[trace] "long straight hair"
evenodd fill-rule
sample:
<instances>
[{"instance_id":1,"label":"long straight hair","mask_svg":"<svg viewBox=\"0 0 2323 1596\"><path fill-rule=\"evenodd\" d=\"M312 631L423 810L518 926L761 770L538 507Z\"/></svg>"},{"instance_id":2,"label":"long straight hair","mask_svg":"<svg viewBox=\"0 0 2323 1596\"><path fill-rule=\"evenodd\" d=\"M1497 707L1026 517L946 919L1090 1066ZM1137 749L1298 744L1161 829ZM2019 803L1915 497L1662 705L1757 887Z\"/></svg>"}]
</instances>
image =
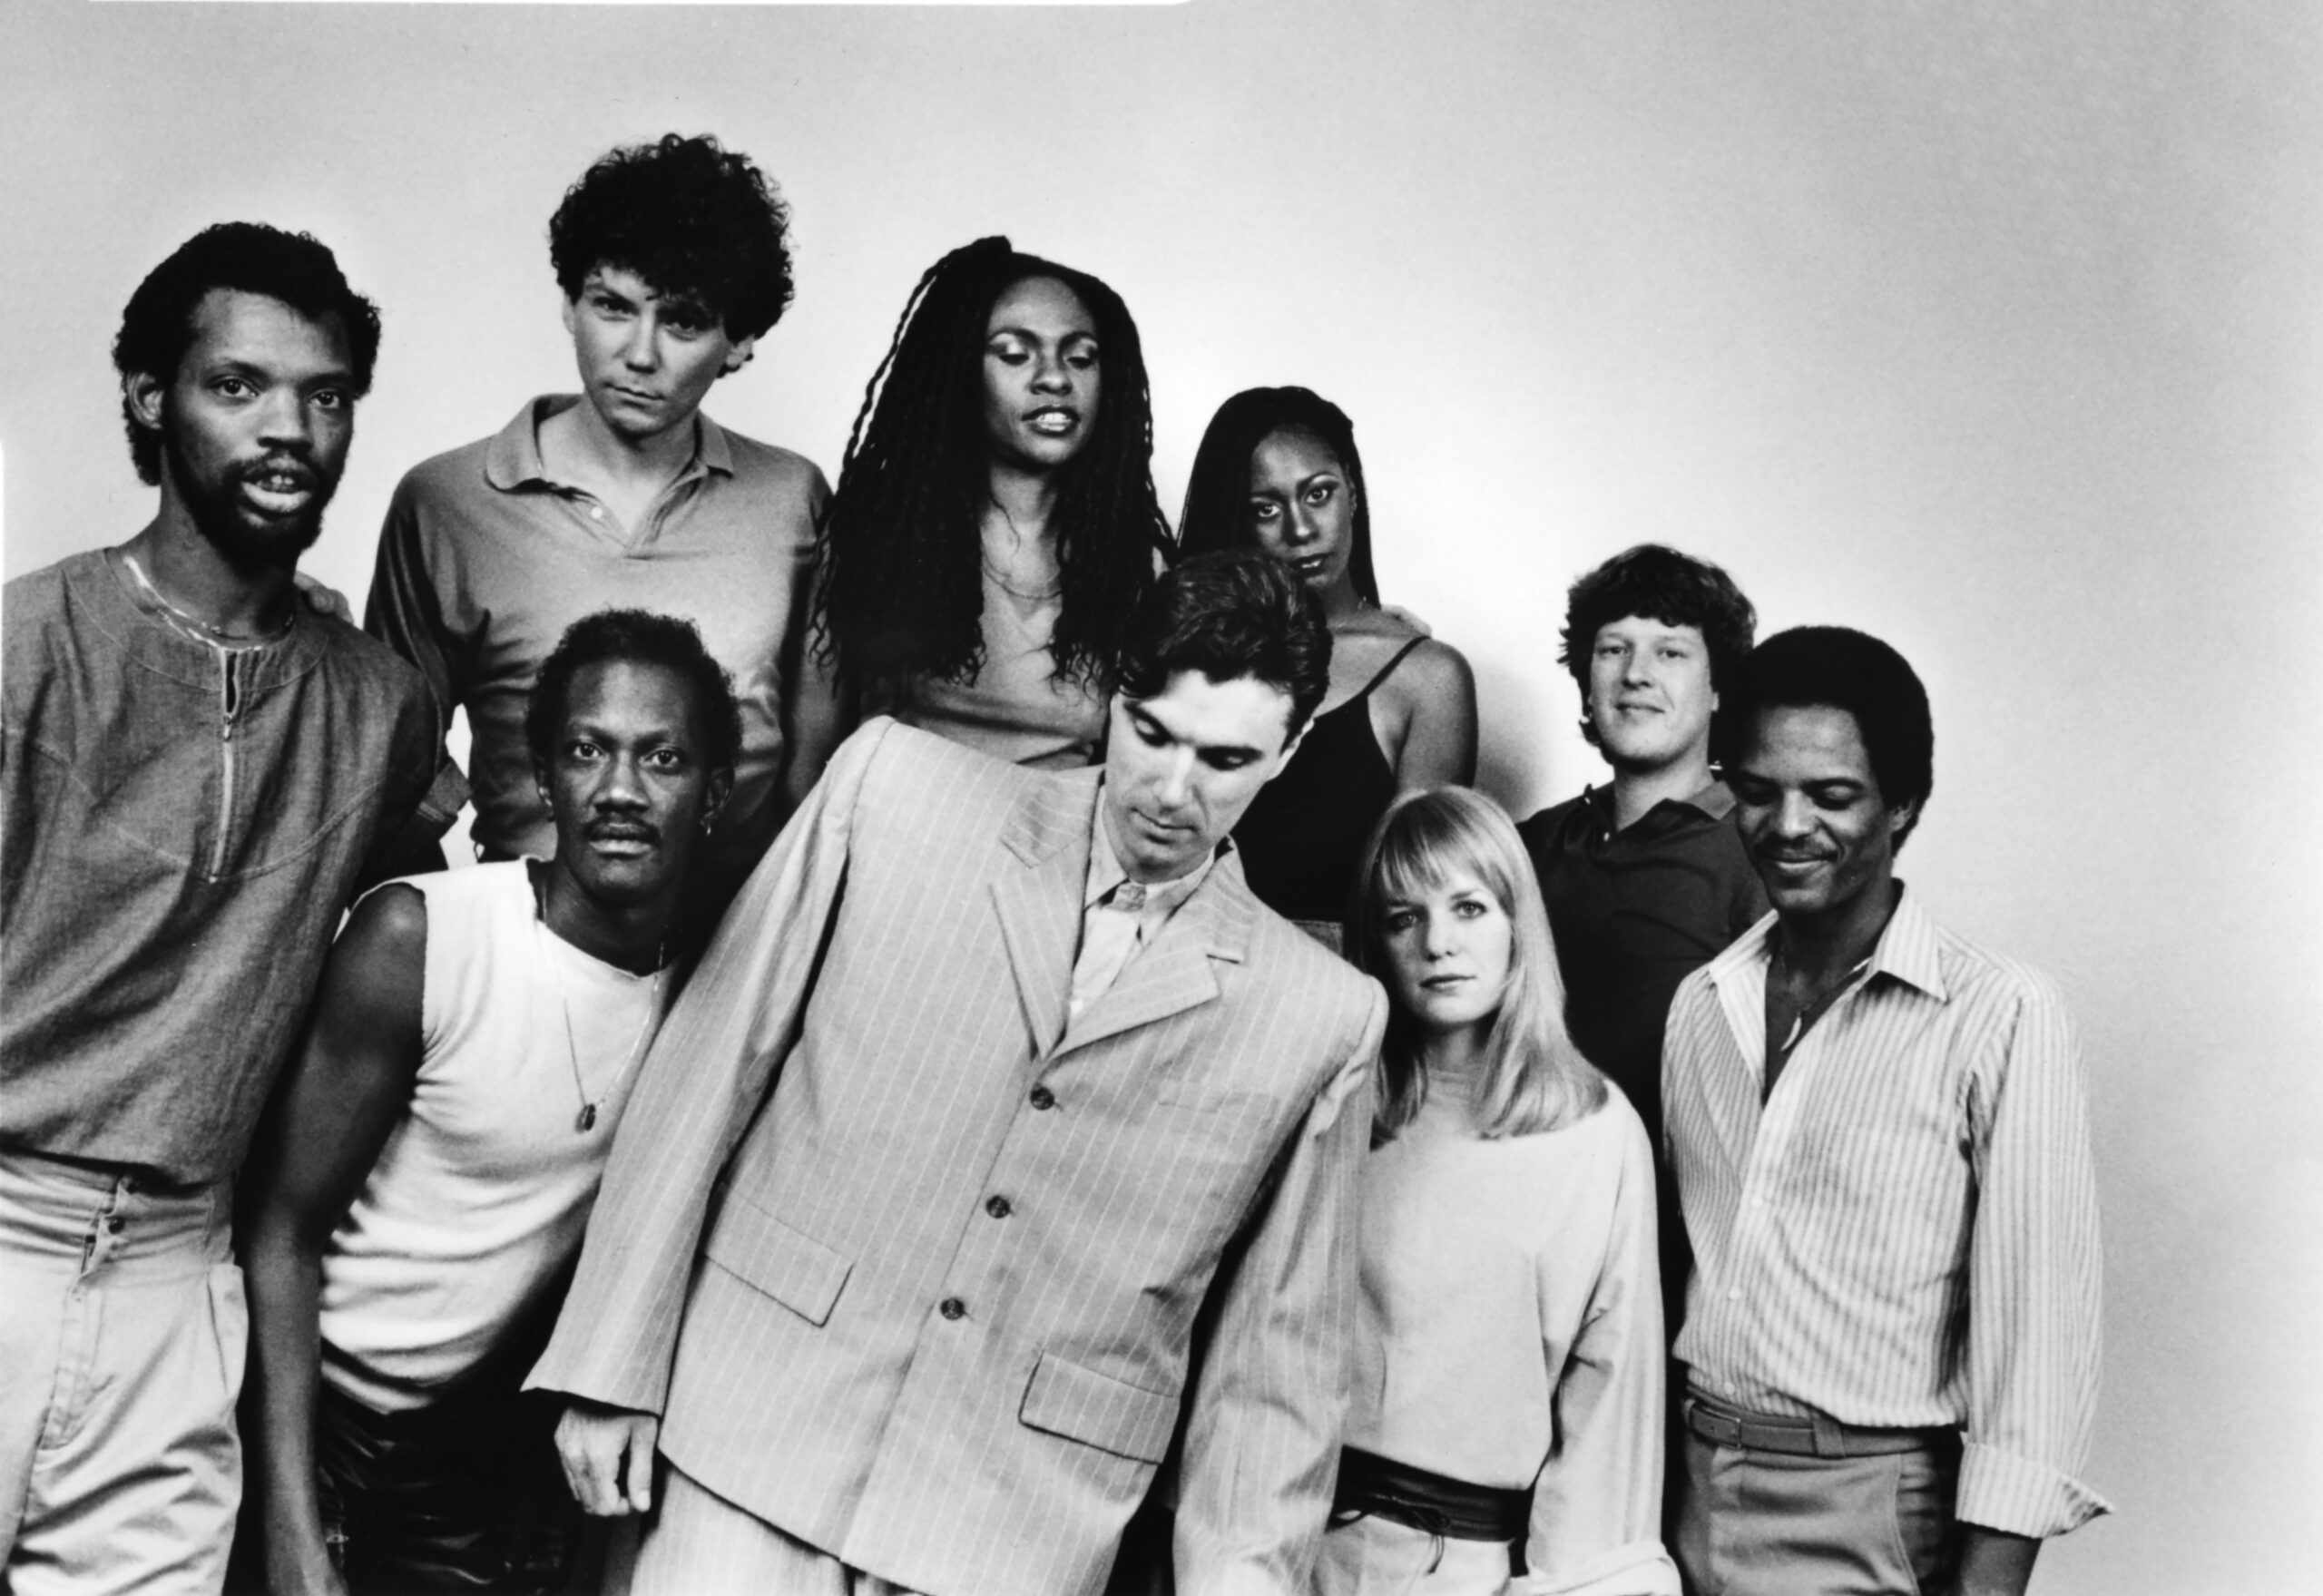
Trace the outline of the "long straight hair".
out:
<instances>
[{"instance_id":1,"label":"long straight hair","mask_svg":"<svg viewBox=\"0 0 2323 1596\"><path fill-rule=\"evenodd\" d=\"M1349 575L1358 598L1375 608L1380 602L1372 557L1368 493L1350 418L1336 405L1303 387L1246 389L1224 400L1206 428L1191 468L1179 529L1181 555L1258 546L1250 527L1250 464L1257 448L1278 431L1310 435L1332 454L1349 482L1353 501Z\"/></svg>"},{"instance_id":2,"label":"long straight hair","mask_svg":"<svg viewBox=\"0 0 2323 1596\"><path fill-rule=\"evenodd\" d=\"M1378 1065L1375 1142L1389 1141L1416 1116L1426 1094L1423 1034L1400 1001L1385 941L1385 919L1390 903L1416 900L1460 872L1471 874L1488 890L1512 924L1508 984L1486 1036L1485 1069L1475 1089L1474 1109L1480 1134L1489 1140L1559 1130L1592 1114L1606 1100L1606 1080L1571 1041L1563 1019L1565 994L1537 878L1512 821L1494 801L1463 787L1442 786L1405 795L1390 805L1368 841L1349 913L1346 945L1359 965L1387 986L1392 1004Z\"/></svg>"}]
</instances>

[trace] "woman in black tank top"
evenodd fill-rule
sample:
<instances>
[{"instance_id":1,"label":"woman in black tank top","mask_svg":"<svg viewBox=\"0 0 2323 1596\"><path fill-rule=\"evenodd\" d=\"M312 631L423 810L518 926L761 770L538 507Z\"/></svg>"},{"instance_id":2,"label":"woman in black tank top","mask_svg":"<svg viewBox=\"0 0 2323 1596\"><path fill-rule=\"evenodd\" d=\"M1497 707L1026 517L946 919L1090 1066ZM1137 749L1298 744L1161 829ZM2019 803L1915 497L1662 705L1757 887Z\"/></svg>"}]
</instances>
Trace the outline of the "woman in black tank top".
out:
<instances>
[{"instance_id":1,"label":"woman in black tank top","mask_svg":"<svg viewBox=\"0 0 2323 1596\"><path fill-rule=\"evenodd\" d=\"M1367 498L1350 421L1337 406L1303 387L1250 389L1225 401L1208 426L1192 468L1179 535L1182 554L1257 546L1287 563L1323 604L1333 637L1332 689L1289 764L1256 798L1233 831L1250 886L1261 900L1334 947L1364 845L1380 816L1399 790L1473 780L1477 749L1473 678L1464 658L1408 616L1380 605L1371 557Z\"/></svg>"}]
</instances>

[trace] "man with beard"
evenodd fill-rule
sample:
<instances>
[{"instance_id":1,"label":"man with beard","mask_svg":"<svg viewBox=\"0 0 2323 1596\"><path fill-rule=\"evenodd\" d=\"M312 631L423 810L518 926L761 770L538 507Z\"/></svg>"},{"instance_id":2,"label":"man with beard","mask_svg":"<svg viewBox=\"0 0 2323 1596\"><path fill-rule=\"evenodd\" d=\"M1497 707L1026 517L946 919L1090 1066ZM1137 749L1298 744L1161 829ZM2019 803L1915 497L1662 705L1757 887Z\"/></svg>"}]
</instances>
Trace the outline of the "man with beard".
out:
<instances>
[{"instance_id":1,"label":"man with beard","mask_svg":"<svg viewBox=\"0 0 2323 1596\"><path fill-rule=\"evenodd\" d=\"M132 457L162 495L157 516L126 544L76 555L6 584L0 720L0 1584L16 1594L213 1590L221 1583L241 1483L234 1411L246 1338L241 1282L230 1250L230 1187L272 1080L296 1038L340 910L428 788L441 732L425 681L382 646L298 598L292 576L338 483L378 343L377 314L313 239L239 222L205 230L153 270L131 299L115 348Z\"/></svg>"}]
</instances>

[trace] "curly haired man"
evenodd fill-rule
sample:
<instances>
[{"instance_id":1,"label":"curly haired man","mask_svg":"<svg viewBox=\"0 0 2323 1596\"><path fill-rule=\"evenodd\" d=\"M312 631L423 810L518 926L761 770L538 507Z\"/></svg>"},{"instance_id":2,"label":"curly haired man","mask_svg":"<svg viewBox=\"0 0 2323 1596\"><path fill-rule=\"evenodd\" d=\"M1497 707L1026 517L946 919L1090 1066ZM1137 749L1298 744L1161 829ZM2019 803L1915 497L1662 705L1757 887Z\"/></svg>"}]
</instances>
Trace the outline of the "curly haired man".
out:
<instances>
[{"instance_id":1,"label":"curly haired man","mask_svg":"<svg viewBox=\"0 0 2323 1596\"><path fill-rule=\"evenodd\" d=\"M399 484L384 525L365 625L419 667L445 708L468 710L477 851L488 860L548 854L554 826L536 789L523 728L525 703L541 663L573 621L607 606L640 607L691 621L735 682L745 729L732 798L720 816L694 878L711 888L692 915L702 925L742 879L820 768L830 737L821 716L799 713L800 660L818 514L828 493L822 474L804 457L723 429L700 410L711 386L746 365L792 296L787 209L771 181L742 153L676 134L607 153L568 191L548 227L582 392L532 398L498 434L422 463Z\"/></svg>"}]
</instances>

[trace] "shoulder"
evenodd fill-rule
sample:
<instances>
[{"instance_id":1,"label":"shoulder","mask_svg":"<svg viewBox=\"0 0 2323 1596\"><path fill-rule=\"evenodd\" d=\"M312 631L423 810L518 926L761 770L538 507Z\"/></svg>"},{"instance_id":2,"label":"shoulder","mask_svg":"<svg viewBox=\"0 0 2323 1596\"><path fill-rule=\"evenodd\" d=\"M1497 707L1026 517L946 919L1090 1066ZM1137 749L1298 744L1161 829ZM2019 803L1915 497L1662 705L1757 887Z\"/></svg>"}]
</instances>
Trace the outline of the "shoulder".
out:
<instances>
[{"instance_id":1,"label":"shoulder","mask_svg":"<svg viewBox=\"0 0 2323 1596\"><path fill-rule=\"evenodd\" d=\"M1516 829L1529 849L1537 855L1539 848L1565 827L1580 811L1584 801L1584 794L1577 796L1541 809L1517 823Z\"/></svg>"},{"instance_id":2,"label":"shoulder","mask_svg":"<svg viewBox=\"0 0 2323 1596\"><path fill-rule=\"evenodd\" d=\"M939 735L879 715L867 721L842 743L831 760L824 779L855 783L865 803L886 812L908 814L932 829L986 824L991 815L1009 809L1027 795L1054 789L1063 808L1076 807L1071 788L1091 785L1094 772L1059 774L1033 770L1004 761ZM1081 798L1077 805L1085 822L1087 799Z\"/></svg>"},{"instance_id":3,"label":"shoulder","mask_svg":"<svg viewBox=\"0 0 2323 1596\"><path fill-rule=\"evenodd\" d=\"M2060 1023L2070 1023L2063 990L2047 972L2025 962L1993 950L1942 925L1932 922L1940 970L1949 1000L1965 1002L1974 1009L2013 1020L2034 1017Z\"/></svg>"},{"instance_id":4,"label":"shoulder","mask_svg":"<svg viewBox=\"0 0 2323 1596\"><path fill-rule=\"evenodd\" d=\"M1254 914L1244 963L1254 977L1255 997L1269 1005L1290 1007L1309 1025L1319 1021L1336 1022L1332 1052L1343 1054L1368 1026L1375 1006L1384 1013L1386 997L1378 982L1250 896L1250 900Z\"/></svg>"},{"instance_id":5,"label":"shoulder","mask_svg":"<svg viewBox=\"0 0 2323 1596\"><path fill-rule=\"evenodd\" d=\"M9 580L0 591L0 624L5 626L10 653L62 620L70 603L68 577L86 570L102 558L101 552L90 551L70 555L48 566Z\"/></svg>"},{"instance_id":6,"label":"shoulder","mask_svg":"<svg viewBox=\"0 0 2323 1596\"><path fill-rule=\"evenodd\" d=\"M1438 703L1448 695L1457 694L1474 698L1474 673L1464 655L1450 644L1431 637L1422 639L1400 662L1386 684L1387 688L1428 704Z\"/></svg>"},{"instance_id":7,"label":"shoulder","mask_svg":"<svg viewBox=\"0 0 2323 1596\"><path fill-rule=\"evenodd\" d=\"M353 907L338 940L339 956L397 962L424 962L427 941L432 891L413 879L389 881L364 896Z\"/></svg>"},{"instance_id":8,"label":"shoulder","mask_svg":"<svg viewBox=\"0 0 2323 1596\"><path fill-rule=\"evenodd\" d=\"M785 447L759 440L730 428L720 426L730 452L736 478L797 496L802 503L821 501L829 493L823 473L810 458Z\"/></svg>"},{"instance_id":9,"label":"shoulder","mask_svg":"<svg viewBox=\"0 0 2323 1596\"><path fill-rule=\"evenodd\" d=\"M397 501L422 504L455 502L490 491L485 467L495 436L486 436L430 456L406 471L394 493Z\"/></svg>"}]
</instances>

